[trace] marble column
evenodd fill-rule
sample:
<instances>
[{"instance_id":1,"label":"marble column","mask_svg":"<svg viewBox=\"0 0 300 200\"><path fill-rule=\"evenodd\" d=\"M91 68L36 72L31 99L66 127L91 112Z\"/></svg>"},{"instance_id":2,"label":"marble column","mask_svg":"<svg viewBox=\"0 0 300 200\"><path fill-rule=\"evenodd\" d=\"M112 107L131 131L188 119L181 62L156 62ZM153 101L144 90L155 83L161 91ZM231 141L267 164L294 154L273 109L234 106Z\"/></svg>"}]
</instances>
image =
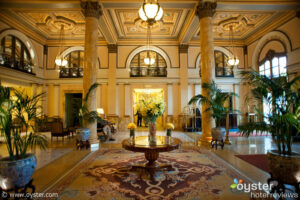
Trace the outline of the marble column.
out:
<instances>
[{"instance_id":1,"label":"marble column","mask_svg":"<svg viewBox=\"0 0 300 200\"><path fill-rule=\"evenodd\" d=\"M97 56L98 26L98 20L102 12L101 7L97 1L89 1L91 0L84 1L82 0L81 3L82 12L85 17L85 43L84 64L83 87L83 97L87 93L91 85L96 84L97 68ZM84 122L84 126L90 129L91 135L89 140L93 151L93 148L98 149L99 145L97 138L97 122L95 121L94 123L90 123ZM96 90L93 90L89 99L87 103L89 111L96 111L97 102L96 101Z\"/></svg>"},{"instance_id":2,"label":"marble column","mask_svg":"<svg viewBox=\"0 0 300 200\"><path fill-rule=\"evenodd\" d=\"M59 116L60 110L60 85L54 84L54 99L53 97L54 101L53 99L54 107L53 105L54 113L53 111L54 116Z\"/></svg>"},{"instance_id":3,"label":"marble column","mask_svg":"<svg viewBox=\"0 0 300 200\"><path fill-rule=\"evenodd\" d=\"M130 90L130 86L129 84L125 84L125 90L124 88L125 92L124 91L125 95L125 99L124 97L125 101L125 116L131 116L131 100L130 102L131 95Z\"/></svg>"},{"instance_id":4,"label":"marble column","mask_svg":"<svg viewBox=\"0 0 300 200\"><path fill-rule=\"evenodd\" d=\"M180 111L183 115L184 109L184 107L187 106L189 98L188 100L188 45L180 45L179 47L180 65Z\"/></svg>"},{"instance_id":5,"label":"marble column","mask_svg":"<svg viewBox=\"0 0 300 200\"><path fill-rule=\"evenodd\" d=\"M170 84L168 84L168 116L172 116L173 114L173 86L170 82Z\"/></svg>"},{"instance_id":6,"label":"marble column","mask_svg":"<svg viewBox=\"0 0 300 200\"><path fill-rule=\"evenodd\" d=\"M117 113L117 108L118 104L116 100L117 100L117 86L116 79L117 55L117 45L111 44L108 45L109 60L108 79L108 102L108 116L115 118Z\"/></svg>"},{"instance_id":7,"label":"marble column","mask_svg":"<svg viewBox=\"0 0 300 200\"><path fill-rule=\"evenodd\" d=\"M200 24L200 40L201 62L201 84L206 83L210 83L214 80L215 74L214 48L213 41L213 33L212 18L214 14L217 5L215 2L205 1L200 1L196 13L199 18ZM202 135L200 141L205 142L211 142L211 130L213 122L212 119L211 112L205 112L207 105L203 104L202 107ZM208 91L202 87L202 96L208 96Z\"/></svg>"}]
</instances>

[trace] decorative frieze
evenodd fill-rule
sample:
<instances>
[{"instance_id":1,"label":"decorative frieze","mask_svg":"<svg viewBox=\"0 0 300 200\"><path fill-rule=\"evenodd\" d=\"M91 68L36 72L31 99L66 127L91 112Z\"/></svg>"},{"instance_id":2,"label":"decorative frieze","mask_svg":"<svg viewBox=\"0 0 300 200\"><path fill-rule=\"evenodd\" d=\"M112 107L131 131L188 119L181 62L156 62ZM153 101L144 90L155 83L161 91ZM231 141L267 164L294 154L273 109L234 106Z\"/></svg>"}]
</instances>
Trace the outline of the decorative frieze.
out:
<instances>
[{"instance_id":1,"label":"decorative frieze","mask_svg":"<svg viewBox=\"0 0 300 200\"><path fill-rule=\"evenodd\" d=\"M198 7L197 5L197 9L196 14L199 18L200 19L204 17L213 17L213 14L214 16L216 10L217 4L216 2L202 1L200 1Z\"/></svg>"},{"instance_id":2,"label":"decorative frieze","mask_svg":"<svg viewBox=\"0 0 300 200\"><path fill-rule=\"evenodd\" d=\"M98 2L99 1L88 1L90 0L82 1L84 0L81 1L81 5L82 13L83 13L85 17L93 17L98 18L103 14L102 9Z\"/></svg>"}]
</instances>

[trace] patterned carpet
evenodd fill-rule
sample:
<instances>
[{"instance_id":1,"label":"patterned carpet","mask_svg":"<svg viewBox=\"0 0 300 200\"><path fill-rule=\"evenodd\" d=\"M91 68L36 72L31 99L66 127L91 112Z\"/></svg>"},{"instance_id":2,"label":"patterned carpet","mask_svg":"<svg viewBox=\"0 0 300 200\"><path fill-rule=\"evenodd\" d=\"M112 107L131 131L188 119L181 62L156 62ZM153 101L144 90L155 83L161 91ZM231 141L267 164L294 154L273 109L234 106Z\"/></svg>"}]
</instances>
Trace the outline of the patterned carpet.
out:
<instances>
[{"instance_id":1,"label":"patterned carpet","mask_svg":"<svg viewBox=\"0 0 300 200\"><path fill-rule=\"evenodd\" d=\"M248 194L236 194L230 191L230 186L235 178L242 179L247 182L247 179L222 160L207 150L193 149L182 149L167 153L161 153L158 162L172 164L174 171L155 172L155 180L151 180L146 171L133 171L129 168L131 164L144 163L145 159L143 153L134 153L121 149L101 149L91 155L79 165L74 168L53 187L46 192L59 193L59 199L83 199L119 200L124 199L163 200L171 200L176 199L180 200L221 199L249 199Z\"/></svg>"}]
</instances>

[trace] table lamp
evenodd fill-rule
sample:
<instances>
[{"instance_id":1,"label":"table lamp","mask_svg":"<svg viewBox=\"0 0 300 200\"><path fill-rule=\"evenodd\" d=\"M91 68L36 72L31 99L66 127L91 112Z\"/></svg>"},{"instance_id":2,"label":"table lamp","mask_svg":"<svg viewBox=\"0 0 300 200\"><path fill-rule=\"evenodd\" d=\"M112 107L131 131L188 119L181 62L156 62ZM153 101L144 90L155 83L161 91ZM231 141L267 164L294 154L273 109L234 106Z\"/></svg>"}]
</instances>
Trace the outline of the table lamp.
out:
<instances>
[{"instance_id":1,"label":"table lamp","mask_svg":"<svg viewBox=\"0 0 300 200\"><path fill-rule=\"evenodd\" d=\"M104 120L106 117L104 111L104 109L102 108L97 108L97 113L100 115L104 115Z\"/></svg>"}]
</instances>

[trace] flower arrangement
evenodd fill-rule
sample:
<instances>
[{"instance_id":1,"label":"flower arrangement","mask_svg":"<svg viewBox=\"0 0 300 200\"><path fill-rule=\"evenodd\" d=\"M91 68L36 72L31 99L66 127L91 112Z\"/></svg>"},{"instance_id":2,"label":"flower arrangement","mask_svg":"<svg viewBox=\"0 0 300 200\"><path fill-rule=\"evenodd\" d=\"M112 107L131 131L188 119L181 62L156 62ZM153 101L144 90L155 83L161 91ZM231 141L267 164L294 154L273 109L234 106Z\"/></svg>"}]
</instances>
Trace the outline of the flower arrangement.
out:
<instances>
[{"instance_id":1,"label":"flower arrangement","mask_svg":"<svg viewBox=\"0 0 300 200\"><path fill-rule=\"evenodd\" d=\"M144 99L140 100L140 102L136 104L136 110L139 110L146 121L154 123L156 122L157 117L163 115L165 108L165 103L164 101L160 99L148 98L149 99Z\"/></svg>"},{"instance_id":2,"label":"flower arrangement","mask_svg":"<svg viewBox=\"0 0 300 200\"><path fill-rule=\"evenodd\" d=\"M173 123L167 123L165 127L168 131L170 129L173 130L175 128Z\"/></svg>"},{"instance_id":3,"label":"flower arrangement","mask_svg":"<svg viewBox=\"0 0 300 200\"><path fill-rule=\"evenodd\" d=\"M129 123L127 127L128 129L133 130L137 128L138 127L134 124L136 123Z\"/></svg>"}]
</instances>

